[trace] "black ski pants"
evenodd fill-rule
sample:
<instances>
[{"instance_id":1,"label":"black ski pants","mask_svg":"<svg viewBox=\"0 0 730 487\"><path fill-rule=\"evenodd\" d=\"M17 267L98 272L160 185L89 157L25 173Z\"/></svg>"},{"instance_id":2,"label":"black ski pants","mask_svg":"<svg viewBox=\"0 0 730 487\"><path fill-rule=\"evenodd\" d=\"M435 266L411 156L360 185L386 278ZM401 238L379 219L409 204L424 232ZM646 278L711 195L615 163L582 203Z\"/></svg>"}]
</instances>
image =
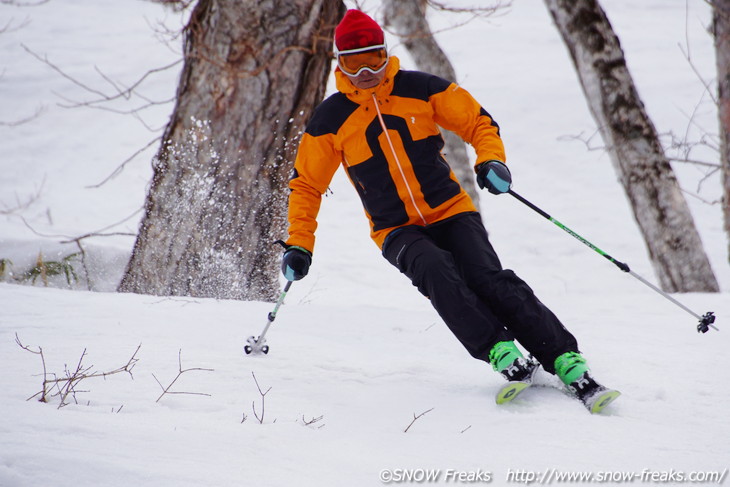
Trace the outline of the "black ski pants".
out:
<instances>
[{"instance_id":1,"label":"black ski pants","mask_svg":"<svg viewBox=\"0 0 730 487\"><path fill-rule=\"evenodd\" d=\"M400 228L389 235L383 247L383 256L410 279L422 294L429 298L433 306L456 337L473 357L488 362L489 351L497 342L515 339L542 364L545 370L554 374L554 359L568 351L578 351L576 339L550 310L537 298L531 288L511 270L503 268L489 240L479 214L471 211L425 227L413 225Z\"/></svg>"}]
</instances>

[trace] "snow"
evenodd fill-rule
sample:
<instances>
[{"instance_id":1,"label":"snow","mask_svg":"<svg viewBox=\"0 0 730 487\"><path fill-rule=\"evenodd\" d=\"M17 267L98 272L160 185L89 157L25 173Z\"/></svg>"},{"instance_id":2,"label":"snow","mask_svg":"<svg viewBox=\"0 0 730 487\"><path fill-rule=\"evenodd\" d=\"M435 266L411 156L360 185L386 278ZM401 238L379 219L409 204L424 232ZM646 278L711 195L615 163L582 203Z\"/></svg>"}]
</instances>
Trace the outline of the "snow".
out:
<instances>
[{"instance_id":1,"label":"snow","mask_svg":"<svg viewBox=\"0 0 730 487\"><path fill-rule=\"evenodd\" d=\"M312 275L294 284L268 335L271 352L266 356L244 356L245 338L262 330L272 303L130 295L114 293L134 240L136 227L150 176L154 143L107 183L95 188L129 157L158 136L172 109L171 103L150 105L136 117L90 107L59 107L98 98L37 59L34 53L95 90L114 95L114 88L100 73L122 86L130 86L148 71L179 59L179 40L168 35L182 24L185 17L148 2L53 0L35 7L0 6L0 82L0 211L24 207L0 216L0 259L10 259L16 275L33 265L39 254L56 261L79 249L67 240L92 232L116 234L84 239L94 292L87 292L84 271L76 264L80 282L69 291L62 276L48 286L0 282L0 390L0 486L217 486L240 485L285 486L382 485L380 475L439 470L437 484L482 483L485 471L494 486L529 482L531 472L654 473L726 472L729 465L727 317L730 313L730 275L719 202L720 190L718 174L695 166L674 164L682 185L691 194L701 185L700 198L686 195L723 292L674 296L696 312L715 311L720 332L695 333L696 320L512 198L482 194L483 218L505 266L516 270L577 336L597 378L624 394L598 417L552 387L534 387L512 405L496 406L493 397L502 380L487 366L470 358L417 291L378 254L354 191L340 171L323 206ZM453 61L459 80L500 123L517 191L647 279L655 281L644 245L607 156L572 138L596 133L568 56L542 2L521 0L505 15L441 32L438 39ZM705 2L604 0L644 102L659 131L696 141L705 133L716 133L716 111L694 70L714 87L713 41L705 31L711 14ZM41 390L43 366L40 356L19 348L15 337L32 350L42 347L48 373L61 374L80 360L100 373L124 366L140 345L132 372L85 380L68 406L27 399ZM160 102L173 98L180 65L147 77L137 92ZM140 96L102 104L124 112L148 104ZM429 19L437 31L463 20L435 11ZM198 369L182 373L170 391L196 393L159 396L180 369ZM696 146L691 157L716 160L712 150ZM403 47L389 40L406 67L413 67ZM448 471L470 473L461 481L445 476ZM262 422L262 399L253 376L266 394ZM635 483L653 483L646 474ZM10 124L39 113L27 123Z\"/></svg>"}]
</instances>

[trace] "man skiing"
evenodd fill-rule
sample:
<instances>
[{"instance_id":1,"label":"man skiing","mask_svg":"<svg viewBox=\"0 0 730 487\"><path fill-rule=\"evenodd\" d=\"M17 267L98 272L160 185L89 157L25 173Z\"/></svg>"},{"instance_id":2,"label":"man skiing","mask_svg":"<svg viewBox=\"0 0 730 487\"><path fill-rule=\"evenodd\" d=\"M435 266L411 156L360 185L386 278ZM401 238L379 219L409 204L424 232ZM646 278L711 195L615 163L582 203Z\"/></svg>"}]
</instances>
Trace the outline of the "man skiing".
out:
<instances>
[{"instance_id":1,"label":"man skiing","mask_svg":"<svg viewBox=\"0 0 730 487\"><path fill-rule=\"evenodd\" d=\"M503 269L470 196L464 191L440 152L444 143L438 126L454 131L474 147L477 155L476 176L479 187L497 195L508 191L512 183L498 124L465 89L433 75L400 69L398 57L389 56L382 29L372 18L358 10L348 10L335 30L336 92L318 106L302 137L290 182L289 211L289 233L281 269L289 282L305 277L311 264L320 200L341 163L360 197L370 222L371 236L387 260L409 278L422 294L426 296L452 332L473 357L490 363L509 383L497 394L498 403L509 401L529 385L538 364L525 358L516 345L516 340L550 373L556 374L593 413L602 409L619 394L596 384L578 348L576 339L513 271Z\"/></svg>"}]
</instances>

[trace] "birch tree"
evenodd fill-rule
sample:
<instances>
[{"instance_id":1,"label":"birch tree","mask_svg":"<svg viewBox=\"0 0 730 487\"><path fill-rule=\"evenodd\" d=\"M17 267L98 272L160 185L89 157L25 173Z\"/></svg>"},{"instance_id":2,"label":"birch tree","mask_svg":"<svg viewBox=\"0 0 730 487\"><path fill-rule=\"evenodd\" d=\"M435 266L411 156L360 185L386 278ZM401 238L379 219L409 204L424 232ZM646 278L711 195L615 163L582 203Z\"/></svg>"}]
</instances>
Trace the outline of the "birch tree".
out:
<instances>
[{"instance_id":1,"label":"birch tree","mask_svg":"<svg viewBox=\"0 0 730 487\"><path fill-rule=\"evenodd\" d=\"M714 37L718 83L718 109L721 145L720 150L721 178L723 190L722 206L723 210L724 227L728 238L728 260L730 264L730 0L712 0L713 16L712 32Z\"/></svg>"},{"instance_id":2,"label":"birch tree","mask_svg":"<svg viewBox=\"0 0 730 487\"><path fill-rule=\"evenodd\" d=\"M287 186L299 136L316 105L322 100L330 70L332 32L345 10L340 0L198 0L184 30L184 65L178 87L176 104L155 159L153 177L137 239L119 291L161 295L180 295L237 299L273 300L278 291L280 249L272 243L285 235Z\"/></svg>"},{"instance_id":3,"label":"birch tree","mask_svg":"<svg viewBox=\"0 0 730 487\"><path fill-rule=\"evenodd\" d=\"M577 72L591 112L598 126L611 160L630 203L661 287L665 292L718 292L719 288L685 200L672 169L659 141L656 129L646 113L626 64L619 40L597 0L544 0L569 51Z\"/></svg>"}]
</instances>

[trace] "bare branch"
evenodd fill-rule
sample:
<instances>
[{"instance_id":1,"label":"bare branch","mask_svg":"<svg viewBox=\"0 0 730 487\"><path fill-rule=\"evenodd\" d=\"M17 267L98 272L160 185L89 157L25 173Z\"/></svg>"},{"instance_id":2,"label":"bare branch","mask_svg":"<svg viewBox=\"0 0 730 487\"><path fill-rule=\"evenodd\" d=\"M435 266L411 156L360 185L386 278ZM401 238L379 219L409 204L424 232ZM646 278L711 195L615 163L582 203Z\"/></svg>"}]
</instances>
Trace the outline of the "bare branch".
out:
<instances>
[{"instance_id":1,"label":"bare branch","mask_svg":"<svg viewBox=\"0 0 730 487\"><path fill-rule=\"evenodd\" d=\"M697 192L699 193L703 184L707 180L721 169L720 167L719 167L712 170L703 177L698 183L697 188ZM719 202L719 200L715 200L715 202L712 202L713 205Z\"/></svg>"},{"instance_id":2,"label":"bare branch","mask_svg":"<svg viewBox=\"0 0 730 487\"><path fill-rule=\"evenodd\" d=\"M149 76L171 69L181 63L181 58L167 65L149 70L136 81L127 87L123 87L121 83L113 80L96 66L95 70L103 80L113 87L114 93L109 95L100 90L91 87L70 75L53 63L45 56L38 54L22 43L22 48L38 60L45 64L75 85L97 96L97 98L86 101L79 101L73 100L56 92L54 92L60 99L65 100L68 104L57 104L63 108L77 108L82 107L98 109L124 115L132 115L150 131L160 131L150 126L139 116L140 112L153 106L169 104L174 101L175 97L164 100L157 101L140 94L137 90ZM118 100L130 101L134 95L143 101L143 105L127 110L120 110L105 105Z\"/></svg>"},{"instance_id":3,"label":"bare branch","mask_svg":"<svg viewBox=\"0 0 730 487\"><path fill-rule=\"evenodd\" d=\"M468 7L455 7L447 5L446 3L434 0L425 0L425 3L436 10L451 13L460 14L465 13L470 14L476 17L487 17L492 16L501 10L509 8L512 4L512 0L502 0L496 1L493 5L485 7L478 7L474 6Z\"/></svg>"},{"instance_id":4,"label":"bare branch","mask_svg":"<svg viewBox=\"0 0 730 487\"><path fill-rule=\"evenodd\" d=\"M12 121L0 121L0 126L14 127L28 123L36 119L45 111L45 107L41 106L37 108L33 114L21 119Z\"/></svg>"},{"instance_id":5,"label":"bare branch","mask_svg":"<svg viewBox=\"0 0 730 487\"><path fill-rule=\"evenodd\" d=\"M698 141L690 141L688 132L690 127L688 126L687 131L682 139L678 138L672 131L661 136L669 139L667 146L667 152L670 151L680 154L679 156L672 156L666 155L669 161L709 168L711 168L710 175L722 166L718 163L705 161L690 157L693 150L699 147L707 148L714 152L719 152L719 148L713 140L714 136L704 132ZM690 125L694 123L694 113L690 119Z\"/></svg>"},{"instance_id":6,"label":"bare branch","mask_svg":"<svg viewBox=\"0 0 730 487\"><path fill-rule=\"evenodd\" d=\"M20 217L21 220L28 229L36 235L45 238L61 238L66 239L59 242L62 243L72 243L86 238L93 237L122 236L133 236L136 234L125 232L101 233L106 230L112 228L125 222L133 217L143 209L139 208L134 213L120 221L95 232L91 232L78 237L71 237L67 235L57 234L48 234L42 233L33 228L23 217Z\"/></svg>"},{"instance_id":7,"label":"bare branch","mask_svg":"<svg viewBox=\"0 0 730 487\"><path fill-rule=\"evenodd\" d=\"M182 56L181 47L183 43L179 41L184 32L184 28L182 24L179 29L171 29L163 21L157 20L154 24L147 19L147 23L149 27L154 33L157 40L168 48L172 52L178 55Z\"/></svg>"},{"instance_id":8,"label":"bare branch","mask_svg":"<svg viewBox=\"0 0 730 487\"><path fill-rule=\"evenodd\" d=\"M255 382L258 390L261 397L261 414L260 418L256 411L255 406L255 402L252 402L252 406L254 415L259 422L259 424L263 424L265 413L265 397L271 389L271 386L265 391L267 392L263 392L257 380L254 372L252 370L252 375Z\"/></svg>"},{"instance_id":9,"label":"bare branch","mask_svg":"<svg viewBox=\"0 0 730 487\"><path fill-rule=\"evenodd\" d=\"M719 163L714 163L698 160L686 158L682 158L668 157L669 161L675 162L691 164L706 167L715 168L719 168L721 167Z\"/></svg>"},{"instance_id":10,"label":"bare branch","mask_svg":"<svg viewBox=\"0 0 730 487\"><path fill-rule=\"evenodd\" d=\"M78 403L76 399L76 394L89 391L83 391L76 389L81 381L91 378L105 378L108 376L125 372L133 379L132 371L138 360L136 357L141 347L141 343L137 348L126 364L113 370L98 372L91 372L93 366L84 366L83 361L88 351L84 349L73 372L71 372L65 365L63 377L59 377L55 374L50 374L47 372L45 359L41 346L36 350L31 349L29 346L23 345L16 332L16 344L23 349L34 354L40 355L43 366L43 379L41 391L27 399L29 400L41 395L39 402L48 402L48 397L60 397L59 409L69 404L67 400L69 396L74 398L74 402ZM51 394L54 389L56 392Z\"/></svg>"},{"instance_id":11,"label":"bare branch","mask_svg":"<svg viewBox=\"0 0 730 487\"><path fill-rule=\"evenodd\" d=\"M15 6L22 7L32 7L42 5L49 2L51 0L36 0L32 2L28 1L10 0L0 0L0 4Z\"/></svg>"},{"instance_id":12,"label":"bare branch","mask_svg":"<svg viewBox=\"0 0 730 487\"><path fill-rule=\"evenodd\" d=\"M173 98L169 100L159 101L154 101L142 95L135 91L150 75L165 71L174 67L181 63L183 59L179 59L167 65L157 68L150 69L136 81L126 88L121 87L107 75L95 66L95 71L106 81L113 87L116 93L112 95L105 94L97 91L92 91L101 95L101 98L80 102L74 102L71 100L66 99L73 104L70 105L59 105L65 108L71 108L86 107L121 99L130 100L133 95L138 97L148 103L144 108L154 105L169 103ZM120 113L128 113L140 111L141 107L128 112L117 112ZM69 75L63 74L66 79L74 79ZM80 82L74 83L83 86ZM55 69L60 72L58 68Z\"/></svg>"},{"instance_id":13,"label":"bare branch","mask_svg":"<svg viewBox=\"0 0 730 487\"><path fill-rule=\"evenodd\" d=\"M315 424L323 420L323 414L318 417L314 417L310 420L306 420L303 414L302 416L302 421L305 426L310 426ZM324 427L324 424L321 425L317 427L320 428Z\"/></svg>"},{"instance_id":14,"label":"bare branch","mask_svg":"<svg viewBox=\"0 0 730 487\"><path fill-rule=\"evenodd\" d=\"M416 416L414 412L414 417L410 424L405 428L404 433L407 433L408 431L415 422L420 418L431 411L435 408L431 408L423 412Z\"/></svg>"},{"instance_id":15,"label":"bare branch","mask_svg":"<svg viewBox=\"0 0 730 487\"><path fill-rule=\"evenodd\" d=\"M692 60L690 52L690 46L688 38L686 50L685 47L678 43L678 46L680 50L698 79L704 87L707 93L711 98L717 106L719 102L711 86L711 83L704 79ZM685 27L685 35L687 36L688 29Z\"/></svg>"},{"instance_id":16,"label":"bare branch","mask_svg":"<svg viewBox=\"0 0 730 487\"><path fill-rule=\"evenodd\" d=\"M3 208L0 211L0 215L8 215L24 210L28 208L40 198L46 180L44 175L44 177L35 193L26 198L25 200L21 201L21 200L16 193L15 198L16 201L14 206L7 206L6 204L2 203Z\"/></svg>"},{"instance_id":17,"label":"bare branch","mask_svg":"<svg viewBox=\"0 0 730 487\"><path fill-rule=\"evenodd\" d=\"M55 91L52 91L57 97L69 103L68 104L58 103L57 105L62 108L72 109L80 107L94 109L121 115L131 115L136 119L148 130L152 132L158 132L165 127L155 128L150 126L145 120L141 118L140 112L154 106L169 104L175 101L176 98L174 96L166 100L152 101L133 108L124 110L112 108L107 106L93 104L89 104L85 102L79 102L63 95ZM142 98L139 94L135 94L139 97Z\"/></svg>"},{"instance_id":18,"label":"bare branch","mask_svg":"<svg viewBox=\"0 0 730 487\"><path fill-rule=\"evenodd\" d=\"M423 6L432 8L437 11L446 12L450 14L466 14L470 16L467 19L456 23L448 27L419 35L403 36L390 32L405 40L411 40L434 35L461 27L477 19L484 19L505 14L512 5L512 0L498 0L493 5L484 7L470 6L472 7L456 7L447 5L446 3L434 0L422 0Z\"/></svg>"},{"instance_id":19,"label":"bare branch","mask_svg":"<svg viewBox=\"0 0 730 487\"><path fill-rule=\"evenodd\" d=\"M594 145L592 141L595 138L600 135L600 131L597 129L587 138L582 131L579 135L566 135L558 137L558 140L563 141L579 141L585 144L587 150L592 151L606 151L608 150L607 146L603 145Z\"/></svg>"},{"instance_id":20,"label":"bare branch","mask_svg":"<svg viewBox=\"0 0 730 487\"><path fill-rule=\"evenodd\" d=\"M50 61L46 56L42 56L36 53L24 44L21 43L21 46L26 52L51 68L63 77L71 82L76 85L87 91L94 93L102 97L106 96L105 94L88 86L84 84L67 74L61 69Z\"/></svg>"},{"instance_id":21,"label":"bare branch","mask_svg":"<svg viewBox=\"0 0 730 487\"><path fill-rule=\"evenodd\" d=\"M93 88L67 73L49 60L46 56L42 56L25 45L21 44L24 50L37 59L48 66L70 82L86 91L96 95L96 98L85 101L76 101L58 93L54 93L68 104L58 104L64 108L93 108L123 115L132 115L147 129L152 132L159 132L162 127L155 128L151 126L140 116L140 112L153 106L168 104L174 101L175 97L159 101L152 100L136 91L149 77L155 74L166 71L180 64L182 59L177 60L167 65L149 70L129 86L124 87L121 83L114 80L97 67L94 68L101 78L113 88L114 93L108 94L100 90ZM124 169L126 165L151 146L160 140L160 137L156 137L125 160L107 177L99 183L91 186L93 188L99 187L108 181L116 177ZM130 100L134 95L145 102L143 104L132 109L122 110L107 106L112 102L119 100ZM0 122L0 125L17 125L31 120L39 115L40 111L33 116L14 122Z\"/></svg>"},{"instance_id":22,"label":"bare branch","mask_svg":"<svg viewBox=\"0 0 730 487\"><path fill-rule=\"evenodd\" d=\"M194 0L148 0L154 3L159 3L171 8L177 12L183 11L193 4Z\"/></svg>"},{"instance_id":23,"label":"bare branch","mask_svg":"<svg viewBox=\"0 0 730 487\"><path fill-rule=\"evenodd\" d=\"M122 172L126 165L143 152L151 146L157 142L161 140L161 137L156 137L129 157L122 162L111 174L98 183L90 186L86 186L86 188L98 188L117 176Z\"/></svg>"},{"instance_id":24,"label":"bare branch","mask_svg":"<svg viewBox=\"0 0 730 487\"><path fill-rule=\"evenodd\" d=\"M707 142L706 137L703 137L700 141L692 143L686 141L687 137L683 140L679 140L672 132L660 135L667 136L671 138L668 149L683 151L688 155L695 146L704 146L716 150L715 146ZM593 145L592 141L600 132L596 131L589 137L585 137L583 133L576 135L569 135L561 136L558 140L567 141L579 141L585 144L588 151L606 150L606 146L601 146ZM673 157L666 155L669 161L689 164L716 169L721 167L719 163L709 162L687 157Z\"/></svg>"},{"instance_id":25,"label":"bare branch","mask_svg":"<svg viewBox=\"0 0 730 487\"><path fill-rule=\"evenodd\" d=\"M115 223L96 231L87 233L80 236L74 237L56 234L45 234L38 231L30 225L30 223L21 216L19 217L25 226L36 235L45 238L62 238L59 243L64 244L74 243L78 247L81 258L81 262L84 269L87 285L87 289L92 290L93 286L90 278L90 274L87 263L87 255L82 244L83 239L94 237L129 236L135 236L135 233L125 232L115 232L103 233L107 230L124 223L134 217L143 210L140 208L125 218Z\"/></svg>"},{"instance_id":26,"label":"bare branch","mask_svg":"<svg viewBox=\"0 0 730 487\"><path fill-rule=\"evenodd\" d=\"M33 350L28 346L22 344L16 331L15 338L15 343L23 349L31 353L39 355L41 359L43 368L43 388L41 392L37 393L29 398L27 399L29 400L41 394L41 399L40 397L39 402L47 402L46 391L47 370L46 367L45 356L44 358L42 347L39 346L37 351Z\"/></svg>"},{"instance_id":27,"label":"bare branch","mask_svg":"<svg viewBox=\"0 0 730 487\"><path fill-rule=\"evenodd\" d=\"M184 369L182 368L181 357L181 350L180 348L178 359L179 366L177 375L167 387L163 386L161 382L157 378L154 374L152 374L155 379L162 389L163 391L161 395L157 398L156 402L158 402L166 395L194 395L209 396L211 395L206 393L188 392L184 392L172 391L170 390L176 382L184 373L192 371L214 371L214 369L202 368L196 368L198 367Z\"/></svg>"},{"instance_id":28,"label":"bare branch","mask_svg":"<svg viewBox=\"0 0 730 487\"><path fill-rule=\"evenodd\" d=\"M12 26L14 19L12 18L2 27L0 27L0 34L14 32L19 30L27 26L30 22L30 18L26 17L19 26Z\"/></svg>"}]
</instances>

